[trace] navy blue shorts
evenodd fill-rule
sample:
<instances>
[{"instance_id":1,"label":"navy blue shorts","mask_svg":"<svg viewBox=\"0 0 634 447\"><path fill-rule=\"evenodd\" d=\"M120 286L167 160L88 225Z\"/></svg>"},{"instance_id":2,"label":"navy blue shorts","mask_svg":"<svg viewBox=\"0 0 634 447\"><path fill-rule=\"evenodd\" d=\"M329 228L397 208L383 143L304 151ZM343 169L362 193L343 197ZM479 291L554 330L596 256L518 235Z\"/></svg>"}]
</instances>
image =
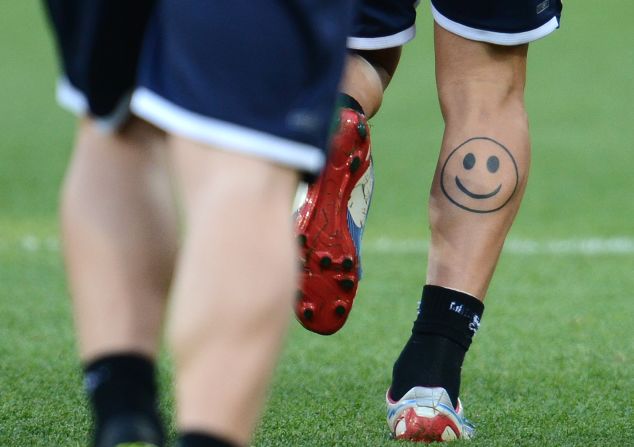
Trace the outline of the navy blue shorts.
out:
<instances>
[{"instance_id":1,"label":"navy blue shorts","mask_svg":"<svg viewBox=\"0 0 634 447\"><path fill-rule=\"evenodd\" d=\"M546 36L559 27L562 5L560 0L431 0L432 13L436 23L445 29L464 38L501 45L515 45L524 44ZM348 48L360 50L371 50L387 48L402 45L412 39L415 34L416 7L419 1L407 0L360 0L353 30L348 40Z\"/></svg>"},{"instance_id":2,"label":"navy blue shorts","mask_svg":"<svg viewBox=\"0 0 634 447\"><path fill-rule=\"evenodd\" d=\"M353 13L352 0L276 0L264 2L249 0L212 1L208 0L47 0L48 10L57 40L63 72L58 88L58 100L77 114L90 114L103 127L113 129L125 121L130 111L164 130L201 142L265 158L307 173L317 173L323 165L336 94L345 54L345 44Z\"/></svg>"}]
</instances>

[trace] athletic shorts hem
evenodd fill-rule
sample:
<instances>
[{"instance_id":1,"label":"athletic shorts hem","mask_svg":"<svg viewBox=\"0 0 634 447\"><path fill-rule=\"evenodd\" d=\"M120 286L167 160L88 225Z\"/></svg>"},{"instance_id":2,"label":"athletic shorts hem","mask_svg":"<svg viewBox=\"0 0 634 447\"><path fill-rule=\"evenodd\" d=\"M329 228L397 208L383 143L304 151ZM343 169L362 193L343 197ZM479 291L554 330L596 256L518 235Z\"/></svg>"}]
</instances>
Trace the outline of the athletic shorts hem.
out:
<instances>
[{"instance_id":1,"label":"athletic shorts hem","mask_svg":"<svg viewBox=\"0 0 634 447\"><path fill-rule=\"evenodd\" d=\"M71 84L67 77L63 76L57 81L56 96L59 105L79 117L89 115L95 121L98 128L103 131L108 133L116 131L129 118L130 114L129 104L130 102L130 95L125 95L111 114L106 116L96 116L90 114L90 109L87 98L81 91Z\"/></svg>"},{"instance_id":2,"label":"athletic shorts hem","mask_svg":"<svg viewBox=\"0 0 634 447\"><path fill-rule=\"evenodd\" d=\"M202 143L212 145L219 148L267 159L275 163L293 168L303 172L317 174L322 168L325 161L325 156L322 150L317 147L288 139L237 124L201 115L177 105L147 88L139 87L134 92L131 103L131 109L134 114L168 132L180 135Z\"/></svg>"},{"instance_id":3,"label":"athletic shorts hem","mask_svg":"<svg viewBox=\"0 0 634 447\"><path fill-rule=\"evenodd\" d=\"M347 38L347 48L355 50L377 50L401 46L414 39L416 32L415 25L414 25L398 33L389 36L373 37L356 37L352 36Z\"/></svg>"},{"instance_id":4,"label":"athletic shorts hem","mask_svg":"<svg viewBox=\"0 0 634 447\"><path fill-rule=\"evenodd\" d=\"M516 33L506 33L483 30L467 26L454 21L441 14L433 5L431 5L433 17L438 25L450 32L470 40L479 41L500 45L508 46L525 44L542 38L551 33L559 27L559 22L557 17L552 17L550 20L539 27L528 31Z\"/></svg>"}]
</instances>

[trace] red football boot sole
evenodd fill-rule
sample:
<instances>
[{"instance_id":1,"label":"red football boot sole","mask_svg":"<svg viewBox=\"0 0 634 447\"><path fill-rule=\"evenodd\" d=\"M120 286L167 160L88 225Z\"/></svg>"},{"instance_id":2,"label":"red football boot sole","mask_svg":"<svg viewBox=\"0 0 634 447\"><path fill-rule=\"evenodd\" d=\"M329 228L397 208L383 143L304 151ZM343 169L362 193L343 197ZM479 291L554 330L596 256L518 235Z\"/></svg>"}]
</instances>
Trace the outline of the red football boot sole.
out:
<instances>
[{"instance_id":1,"label":"red football boot sole","mask_svg":"<svg viewBox=\"0 0 634 447\"><path fill-rule=\"evenodd\" d=\"M321 177L308 188L307 197L297 214L296 229L301 250L302 276L295 309L297 317L303 326L309 330L324 335L333 334L343 326L351 309L358 285L360 268L357 250L348 227L348 203L355 186L370 167L370 138L368 125L364 116L351 109L341 109L339 127L331 142L330 155Z\"/></svg>"}]
</instances>

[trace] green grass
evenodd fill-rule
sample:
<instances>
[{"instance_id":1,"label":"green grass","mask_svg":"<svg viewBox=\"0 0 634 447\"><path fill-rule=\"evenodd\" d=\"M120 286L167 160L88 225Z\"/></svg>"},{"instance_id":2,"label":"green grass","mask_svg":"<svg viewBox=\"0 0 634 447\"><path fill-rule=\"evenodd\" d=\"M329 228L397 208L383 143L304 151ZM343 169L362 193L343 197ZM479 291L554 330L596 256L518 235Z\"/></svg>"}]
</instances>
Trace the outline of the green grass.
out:
<instances>
[{"instance_id":1,"label":"green grass","mask_svg":"<svg viewBox=\"0 0 634 447\"><path fill-rule=\"evenodd\" d=\"M478 436L470 446L625 446L634 444L634 331L634 255L524 254L504 253L489 294L483 323L465 363L461 394L469 416L477 424ZM377 187L366 237L365 274L350 321L340 333L330 337L313 336L293 323L254 446L394 446L386 430L383 397L390 380L391 366L409 332L426 267L424 250L384 251L371 244L382 237L397 241L427 238L426 199L442 133L434 86L430 18L425 4L420 7L418 39L408 47L380 114L372 123ZM69 302L56 237L57 194L72 141L73 119L54 105L55 61L37 1L3 5L0 21L0 239L0 447L83 446L89 425L75 350ZM634 111L634 48L631 44L631 21L634 5L626 2L566 1L562 31L531 46L527 94L533 140L533 161L531 178L522 209L510 237L537 241L634 236ZM169 361L162 362L166 414L173 412L168 384Z\"/></svg>"}]
</instances>

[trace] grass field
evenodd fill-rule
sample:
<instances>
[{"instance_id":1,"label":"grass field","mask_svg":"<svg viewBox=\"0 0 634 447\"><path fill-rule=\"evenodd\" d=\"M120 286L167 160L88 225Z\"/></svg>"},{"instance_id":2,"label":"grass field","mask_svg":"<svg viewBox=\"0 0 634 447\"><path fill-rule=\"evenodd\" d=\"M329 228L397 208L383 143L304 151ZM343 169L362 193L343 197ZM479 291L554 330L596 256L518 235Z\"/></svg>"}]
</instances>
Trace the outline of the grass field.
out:
<instances>
[{"instance_id":1,"label":"grass field","mask_svg":"<svg viewBox=\"0 0 634 447\"><path fill-rule=\"evenodd\" d=\"M531 47L527 96L533 137L533 167L525 200L490 290L482 326L465 364L461 396L479 434L470 446L633 446L634 442L634 108L634 51L631 20L634 3L614 0L599 1L566 1L562 30ZM417 40L406 48L404 58L379 116L373 121L376 192L366 236L365 277L347 327L331 338L309 334L293 323L254 446L394 446L387 433L383 400L393 363L409 333L425 272L426 200L442 132L433 79L430 13L421 5ZM37 1L3 2L0 12L0 330L0 447L84 446L89 424L74 345L70 309L57 240L57 194L72 141L73 118L56 107L53 93L56 71L51 45ZM166 414L171 414L172 402L167 384L169 361L162 362Z\"/></svg>"}]
</instances>

